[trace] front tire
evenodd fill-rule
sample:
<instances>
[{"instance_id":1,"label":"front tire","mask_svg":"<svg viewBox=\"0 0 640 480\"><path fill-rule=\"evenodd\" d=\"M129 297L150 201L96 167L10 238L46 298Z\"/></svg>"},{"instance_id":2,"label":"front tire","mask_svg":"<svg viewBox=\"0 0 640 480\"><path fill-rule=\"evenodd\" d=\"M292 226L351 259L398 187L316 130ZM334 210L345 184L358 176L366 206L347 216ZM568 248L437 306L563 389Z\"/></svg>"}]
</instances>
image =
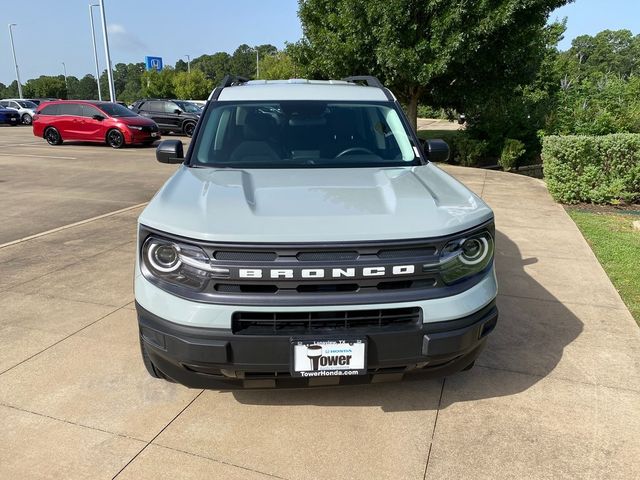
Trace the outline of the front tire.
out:
<instances>
[{"instance_id":1,"label":"front tire","mask_svg":"<svg viewBox=\"0 0 640 480\"><path fill-rule=\"evenodd\" d=\"M120 131L116 129L111 129L107 134L106 139L106 143L111 147L117 149L123 147L125 143L124 135Z\"/></svg>"},{"instance_id":2,"label":"front tire","mask_svg":"<svg viewBox=\"0 0 640 480\"><path fill-rule=\"evenodd\" d=\"M186 122L183 126L183 133L187 136L191 138L193 134L195 129L195 123L193 122Z\"/></svg>"},{"instance_id":3,"label":"front tire","mask_svg":"<svg viewBox=\"0 0 640 480\"><path fill-rule=\"evenodd\" d=\"M59 132L56 128L52 127L50 127L45 130L44 135L45 140L51 145L60 145L63 141L61 136Z\"/></svg>"},{"instance_id":4,"label":"front tire","mask_svg":"<svg viewBox=\"0 0 640 480\"><path fill-rule=\"evenodd\" d=\"M21 120L22 124L25 125L31 125L32 123L32 116L26 113L22 115Z\"/></svg>"}]
</instances>

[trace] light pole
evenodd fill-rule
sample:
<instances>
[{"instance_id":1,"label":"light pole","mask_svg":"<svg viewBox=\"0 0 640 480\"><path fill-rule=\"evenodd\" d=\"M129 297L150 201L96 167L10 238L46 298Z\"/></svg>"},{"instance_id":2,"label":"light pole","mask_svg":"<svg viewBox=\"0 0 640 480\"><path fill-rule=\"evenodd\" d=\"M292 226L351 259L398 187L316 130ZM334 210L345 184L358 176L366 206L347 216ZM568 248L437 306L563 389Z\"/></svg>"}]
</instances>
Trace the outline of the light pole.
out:
<instances>
[{"instance_id":1,"label":"light pole","mask_svg":"<svg viewBox=\"0 0 640 480\"><path fill-rule=\"evenodd\" d=\"M104 0L100 0L101 17L102 23L104 44L105 50L105 56L107 67L107 72L109 84L110 99L111 103L116 101L116 96L113 78L108 40L108 36L104 3Z\"/></svg>"},{"instance_id":2,"label":"light pole","mask_svg":"<svg viewBox=\"0 0 640 480\"><path fill-rule=\"evenodd\" d=\"M65 62L61 62L63 66L64 75L65 87L66 91L67 89L67 99L69 96L68 86L67 79L67 75Z\"/></svg>"},{"instance_id":3,"label":"light pole","mask_svg":"<svg viewBox=\"0 0 640 480\"><path fill-rule=\"evenodd\" d=\"M102 102L102 98L100 84L100 75L96 43L95 32L93 14L93 7L99 7L99 4L90 4L89 7L91 28L93 47L94 58L95 62L96 76L96 81L98 89L98 99Z\"/></svg>"},{"instance_id":4,"label":"light pole","mask_svg":"<svg viewBox=\"0 0 640 480\"><path fill-rule=\"evenodd\" d=\"M250 47L250 50L254 50L256 54L256 79L259 79L259 51L257 47Z\"/></svg>"},{"instance_id":5,"label":"light pole","mask_svg":"<svg viewBox=\"0 0 640 480\"><path fill-rule=\"evenodd\" d=\"M185 57L187 58L188 70L189 75L190 73L190 55L185 55Z\"/></svg>"},{"instance_id":6,"label":"light pole","mask_svg":"<svg viewBox=\"0 0 640 480\"><path fill-rule=\"evenodd\" d=\"M13 57L15 68L17 82L19 98L23 98L21 83L19 74L19 70L15 52L13 37L12 31L12 27L17 26L17 24L8 24L8 29L9 29L11 45Z\"/></svg>"}]
</instances>

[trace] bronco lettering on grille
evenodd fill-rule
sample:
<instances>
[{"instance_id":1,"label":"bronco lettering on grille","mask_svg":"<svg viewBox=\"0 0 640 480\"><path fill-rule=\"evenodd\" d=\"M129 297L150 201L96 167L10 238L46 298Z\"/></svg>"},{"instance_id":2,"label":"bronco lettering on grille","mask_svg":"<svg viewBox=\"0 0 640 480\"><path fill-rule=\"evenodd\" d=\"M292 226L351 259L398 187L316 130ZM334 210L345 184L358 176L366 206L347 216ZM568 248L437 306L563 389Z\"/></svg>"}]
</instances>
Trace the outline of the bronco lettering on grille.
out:
<instances>
[{"instance_id":1,"label":"bronco lettering on grille","mask_svg":"<svg viewBox=\"0 0 640 480\"><path fill-rule=\"evenodd\" d=\"M292 279L296 277L304 279L343 278L354 278L357 276L366 277L395 276L413 274L415 271L415 265L398 265L387 267L383 266L377 267L364 267L357 269L353 267L343 268L331 268L325 269L321 268L293 269L252 269L242 268L237 271L240 278L259 279L263 278L278 279Z\"/></svg>"}]
</instances>

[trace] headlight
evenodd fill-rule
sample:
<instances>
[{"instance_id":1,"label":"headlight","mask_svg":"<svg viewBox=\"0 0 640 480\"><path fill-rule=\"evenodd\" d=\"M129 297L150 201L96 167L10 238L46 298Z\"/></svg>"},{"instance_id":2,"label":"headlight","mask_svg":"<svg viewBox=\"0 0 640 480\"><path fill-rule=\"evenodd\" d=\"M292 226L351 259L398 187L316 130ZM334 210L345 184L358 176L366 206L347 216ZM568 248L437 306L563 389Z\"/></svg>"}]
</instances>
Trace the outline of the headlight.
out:
<instances>
[{"instance_id":1,"label":"headlight","mask_svg":"<svg viewBox=\"0 0 640 480\"><path fill-rule=\"evenodd\" d=\"M210 258L200 247L152 235L144 241L141 251L141 262L145 268L145 274L163 282L195 290L201 290L210 278L214 277L218 278L228 276L230 270L211 266Z\"/></svg>"},{"instance_id":2,"label":"headlight","mask_svg":"<svg viewBox=\"0 0 640 480\"><path fill-rule=\"evenodd\" d=\"M135 130L140 131L144 128L141 126L139 126L127 125L128 128L132 130Z\"/></svg>"},{"instance_id":3,"label":"headlight","mask_svg":"<svg viewBox=\"0 0 640 480\"><path fill-rule=\"evenodd\" d=\"M494 249L494 239L489 231L484 231L448 243L442 250L440 258L440 273L443 280L446 284L452 284L481 272L493 261Z\"/></svg>"}]
</instances>

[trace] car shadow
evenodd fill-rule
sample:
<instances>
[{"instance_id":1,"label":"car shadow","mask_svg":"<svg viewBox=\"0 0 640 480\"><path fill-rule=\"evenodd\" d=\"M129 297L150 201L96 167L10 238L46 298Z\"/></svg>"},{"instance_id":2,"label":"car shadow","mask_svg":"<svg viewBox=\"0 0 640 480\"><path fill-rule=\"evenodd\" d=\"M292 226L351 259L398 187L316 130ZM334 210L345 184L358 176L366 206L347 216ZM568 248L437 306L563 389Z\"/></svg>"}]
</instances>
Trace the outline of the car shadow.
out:
<instances>
[{"instance_id":1,"label":"car shadow","mask_svg":"<svg viewBox=\"0 0 640 480\"><path fill-rule=\"evenodd\" d=\"M562 358L565 347L578 337L584 327L582 321L525 271L524 267L539 260L534 257L523 257L517 245L504 232L496 231L496 266L499 285L511 282L517 286L516 291L511 287L510 296L497 296L500 313L498 324L488 339L487 347L476 362L476 368L455 374L456 390L456 402L463 402L518 394L530 388L554 370ZM245 390L231 390L238 403L253 405L266 405L367 406L377 406L390 412L423 410L445 408L449 405L446 400L441 404L443 378L427 379L418 375L406 375L403 381L377 384L353 386L315 387L303 389ZM481 368L520 373L523 375L485 375L480 385L475 377Z\"/></svg>"}]
</instances>

